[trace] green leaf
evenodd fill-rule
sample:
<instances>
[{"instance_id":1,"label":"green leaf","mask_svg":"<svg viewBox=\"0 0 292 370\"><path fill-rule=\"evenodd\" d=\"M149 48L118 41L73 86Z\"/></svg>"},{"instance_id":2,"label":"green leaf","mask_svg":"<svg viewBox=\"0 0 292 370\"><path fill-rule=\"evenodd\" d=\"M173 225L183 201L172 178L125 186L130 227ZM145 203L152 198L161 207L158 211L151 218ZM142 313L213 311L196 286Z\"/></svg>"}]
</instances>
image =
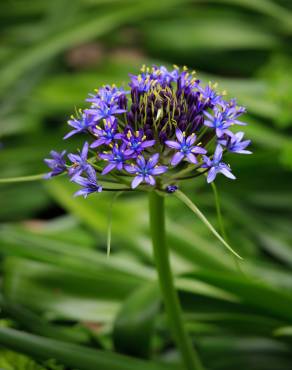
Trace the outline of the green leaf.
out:
<instances>
[{"instance_id":1,"label":"green leaf","mask_svg":"<svg viewBox=\"0 0 292 370\"><path fill-rule=\"evenodd\" d=\"M14 304L10 302L2 296L0 294L0 306L2 311L7 315L17 321L22 327L35 333L46 337L72 342L81 343L85 343L89 341L89 335L84 328L78 327L67 327L61 328L55 325L50 324L45 320L28 309L20 305Z\"/></svg>"},{"instance_id":2,"label":"green leaf","mask_svg":"<svg viewBox=\"0 0 292 370\"><path fill-rule=\"evenodd\" d=\"M290 294L280 289L275 288L255 278L237 274L224 272L199 271L192 274L191 275L207 283L220 288L235 295L245 304L278 319L290 321L292 320L292 313L290 308L292 304L292 298Z\"/></svg>"},{"instance_id":3,"label":"green leaf","mask_svg":"<svg viewBox=\"0 0 292 370\"><path fill-rule=\"evenodd\" d=\"M239 256L237 252L235 252L232 248L220 235L214 228L202 213L192 201L183 193L179 190L175 192L175 196L192 210L208 228L212 233L229 251L234 254L237 258L241 259L243 258Z\"/></svg>"},{"instance_id":4,"label":"green leaf","mask_svg":"<svg viewBox=\"0 0 292 370\"><path fill-rule=\"evenodd\" d=\"M0 328L0 345L25 353L32 356L36 356L45 360L50 358L54 358L58 361L69 367L77 368L81 370L94 370L98 369L107 370L159 370L174 369L170 364L166 365L150 361L147 362L111 352L89 349L85 347L75 345L60 341L44 338L15 330L14 329Z\"/></svg>"},{"instance_id":5,"label":"green leaf","mask_svg":"<svg viewBox=\"0 0 292 370\"><path fill-rule=\"evenodd\" d=\"M0 78L1 82L0 87L1 92L8 88L12 84L25 73L30 72L39 65L57 55L61 52L71 47L104 35L123 24L133 20L138 21L138 19L143 18L148 14L153 14L153 5L155 8L155 12L163 11L173 5L186 2L181 0L162 0L158 3L153 0L149 0L146 2L139 1L129 4L127 3L121 7L110 8L107 12L98 10L94 11L92 15L90 12L85 19L83 17L73 24L40 41L39 43L28 48L7 64L2 70L0 74Z\"/></svg>"},{"instance_id":6,"label":"green leaf","mask_svg":"<svg viewBox=\"0 0 292 370\"><path fill-rule=\"evenodd\" d=\"M292 326L283 326L285 327L280 327L275 330L274 333L275 336L286 337L292 337Z\"/></svg>"},{"instance_id":7,"label":"green leaf","mask_svg":"<svg viewBox=\"0 0 292 370\"><path fill-rule=\"evenodd\" d=\"M140 287L129 296L122 306L115 320L113 336L114 344L117 351L127 354L140 357L149 357L151 348L151 340L153 335L155 320L159 311L160 301L160 294L157 281L156 282Z\"/></svg>"},{"instance_id":8,"label":"green leaf","mask_svg":"<svg viewBox=\"0 0 292 370\"><path fill-rule=\"evenodd\" d=\"M85 266L83 271L73 270L69 268L64 269L56 266L23 259L10 257L5 259L3 288L5 297L11 301L25 306L35 311L44 313L47 318L52 319L82 320L103 323L111 322L117 313L120 306L120 301L126 298L130 292L139 286L140 281L130 277L122 276L118 273L103 271L96 269L95 273L87 271Z\"/></svg>"}]
</instances>

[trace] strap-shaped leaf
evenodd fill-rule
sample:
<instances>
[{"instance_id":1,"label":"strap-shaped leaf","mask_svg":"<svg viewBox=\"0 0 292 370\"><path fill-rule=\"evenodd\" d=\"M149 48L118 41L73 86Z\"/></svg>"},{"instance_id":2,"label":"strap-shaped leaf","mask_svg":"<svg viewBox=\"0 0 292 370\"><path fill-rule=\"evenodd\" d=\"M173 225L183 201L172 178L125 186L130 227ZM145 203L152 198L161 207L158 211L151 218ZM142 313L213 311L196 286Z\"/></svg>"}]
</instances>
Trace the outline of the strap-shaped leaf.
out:
<instances>
[{"instance_id":1,"label":"strap-shaped leaf","mask_svg":"<svg viewBox=\"0 0 292 370\"><path fill-rule=\"evenodd\" d=\"M198 208L184 193L179 190L178 189L175 193L176 197L192 210L199 218L208 228L212 233L229 251L234 254L237 258L242 259L242 257L235 251L232 248L220 235L210 223L204 215Z\"/></svg>"},{"instance_id":2,"label":"strap-shaped leaf","mask_svg":"<svg viewBox=\"0 0 292 370\"><path fill-rule=\"evenodd\" d=\"M151 351L151 339L152 341L155 322L159 310L160 302L160 295L157 282L151 282L136 289L127 299L124 303L116 318L114 325L113 339L116 350L125 354L148 358Z\"/></svg>"},{"instance_id":3,"label":"strap-shaped leaf","mask_svg":"<svg viewBox=\"0 0 292 370\"><path fill-rule=\"evenodd\" d=\"M71 344L57 340L49 339L8 328L0 328L0 345L16 350L29 355L45 359L53 358L66 366L77 368L81 370L95 370L99 369L104 370L158 370L175 369L171 365L167 365L152 361L145 361L137 359L111 352L91 349L81 346L75 344Z\"/></svg>"},{"instance_id":4,"label":"strap-shaped leaf","mask_svg":"<svg viewBox=\"0 0 292 370\"><path fill-rule=\"evenodd\" d=\"M110 256L111 246L112 225L112 212L114 204L116 200L123 192L121 191L115 194L112 199L109 208L108 224L107 231L107 257L109 257Z\"/></svg>"}]
</instances>

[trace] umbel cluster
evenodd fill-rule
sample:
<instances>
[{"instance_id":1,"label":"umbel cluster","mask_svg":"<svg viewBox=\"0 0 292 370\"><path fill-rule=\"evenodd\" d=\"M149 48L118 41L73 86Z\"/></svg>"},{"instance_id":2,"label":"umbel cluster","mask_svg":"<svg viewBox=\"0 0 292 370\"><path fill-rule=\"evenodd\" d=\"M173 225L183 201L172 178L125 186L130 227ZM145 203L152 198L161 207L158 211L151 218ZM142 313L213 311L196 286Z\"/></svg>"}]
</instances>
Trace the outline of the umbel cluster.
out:
<instances>
[{"instance_id":1,"label":"umbel cluster","mask_svg":"<svg viewBox=\"0 0 292 370\"><path fill-rule=\"evenodd\" d=\"M244 133L232 131L234 127L247 125L238 118L245 112L245 108L238 106L235 99L226 100L225 94L218 91L216 84L202 85L195 72L191 72L186 68L169 70L163 66L143 67L139 75L130 75L129 89L106 85L97 90L86 99L89 106L68 121L71 130L63 139L68 139L74 135L81 135L84 140L83 148L75 153L67 154L65 150L60 153L52 151L51 158L44 160L51 170L45 177L49 178L67 172L71 181L79 184L82 188L75 194L85 196L89 194L102 191L102 187L99 181L105 180L124 184L130 181L132 190L140 186L141 190L153 187L171 192L175 190L179 181L187 178L191 179L206 173L207 183L213 182L218 172L231 179L235 179L229 165L224 162L224 156L230 153L247 154L252 153L245 148L250 144L250 140L244 140Z\"/></svg>"}]
</instances>

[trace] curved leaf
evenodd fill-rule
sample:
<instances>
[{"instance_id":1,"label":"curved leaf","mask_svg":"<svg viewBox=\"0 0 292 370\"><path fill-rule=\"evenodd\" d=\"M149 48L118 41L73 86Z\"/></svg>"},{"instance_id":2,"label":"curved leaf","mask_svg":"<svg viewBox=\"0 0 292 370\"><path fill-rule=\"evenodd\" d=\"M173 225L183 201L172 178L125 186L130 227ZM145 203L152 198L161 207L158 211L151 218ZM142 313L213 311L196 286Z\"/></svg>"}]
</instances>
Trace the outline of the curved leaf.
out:
<instances>
[{"instance_id":1,"label":"curved leaf","mask_svg":"<svg viewBox=\"0 0 292 370\"><path fill-rule=\"evenodd\" d=\"M114 327L113 337L115 348L120 352L141 357L148 357L150 353L151 341L153 333L155 321L160 305L160 296L157 283L155 282L143 286L134 291L124 303L115 320Z\"/></svg>"}]
</instances>

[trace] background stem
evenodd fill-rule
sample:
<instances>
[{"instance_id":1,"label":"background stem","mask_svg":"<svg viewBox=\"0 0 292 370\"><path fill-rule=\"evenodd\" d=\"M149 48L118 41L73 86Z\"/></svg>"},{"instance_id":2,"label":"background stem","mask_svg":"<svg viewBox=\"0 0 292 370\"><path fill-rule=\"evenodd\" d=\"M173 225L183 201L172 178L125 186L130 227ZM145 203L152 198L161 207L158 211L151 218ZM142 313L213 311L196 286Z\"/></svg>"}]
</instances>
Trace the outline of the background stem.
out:
<instances>
[{"instance_id":1,"label":"background stem","mask_svg":"<svg viewBox=\"0 0 292 370\"><path fill-rule=\"evenodd\" d=\"M165 220L164 197L159 195L156 191L151 191L149 195L150 223L153 249L159 280L162 295L172 334L180 351L186 370L203 370L203 367L197 353L193 347L191 341L186 332L183 322L181 309L176 290L175 291L169 258L169 253L165 238Z\"/></svg>"}]
</instances>

